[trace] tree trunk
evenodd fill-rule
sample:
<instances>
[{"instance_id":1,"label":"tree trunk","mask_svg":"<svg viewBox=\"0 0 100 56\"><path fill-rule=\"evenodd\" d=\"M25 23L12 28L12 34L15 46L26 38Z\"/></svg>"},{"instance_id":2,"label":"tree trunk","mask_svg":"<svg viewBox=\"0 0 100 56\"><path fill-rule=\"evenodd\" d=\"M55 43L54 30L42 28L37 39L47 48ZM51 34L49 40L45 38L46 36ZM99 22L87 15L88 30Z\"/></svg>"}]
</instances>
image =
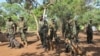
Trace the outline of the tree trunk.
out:
<instances>
[{"instance_id":1,"label":"tree trunk","mask_svg":"<svg viewBox=\"0 0 100 56\"><path fill-rule=\"evenodd\" d=\"M33 16L35 20L37 28L36 35L37 33L37 39L39 40L40 37L38 31L39 26L38 25L37 17L33 14Z\"/></svg>"},{"instance_id":2,"label":"tree trunk","mask_svg":"<svg viewBox=\"0 0 100 56\"><path fill-rule=\"evenodd\" d=\"M38 33L38 28L39 28L37 19L36 15L32 12L28 10L28 13L33 16L34 19L36 24L37 30L36 28L37 39L38 41L40 37Z\"/></svg>"}]
</instances>

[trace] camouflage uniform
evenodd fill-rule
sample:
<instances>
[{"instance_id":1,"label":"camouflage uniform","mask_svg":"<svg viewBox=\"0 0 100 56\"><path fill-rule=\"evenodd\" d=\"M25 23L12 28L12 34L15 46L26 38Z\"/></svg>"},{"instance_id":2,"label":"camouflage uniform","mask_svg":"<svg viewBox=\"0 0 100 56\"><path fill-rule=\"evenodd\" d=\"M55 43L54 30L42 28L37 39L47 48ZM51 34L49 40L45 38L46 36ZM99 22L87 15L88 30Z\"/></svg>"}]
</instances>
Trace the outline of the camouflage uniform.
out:
<instances>
[{"instance_id":1,"label":"camouflage uniform","mask_svg":"<svg viewBox=\"0 0 100 56\"><path fill-rule=\"evenodd\" d=\"M63 18L62 25L62 36L65 37L66 27L66 23L64 19Z\"/></svg>"},{"instance_id":2,"label":"camouflage uniform","mask_svg":"<svg viewBox=\"0 0 100 56\"><path fill-rule=\"evenodd\" d=\"M64 21L66 21L65 26L65 38L71 39L72 37L72 27L73 29L71 17L71 13L68 13L66 16L67 20Z\"/></svg>"},{"instance_id":3,"label":"camouflage uniform","mask_svg":"<svg viewBox=\"0 0 100 56\"><path fill-rule=\"evenodd\" d=\"M42 44L43 46L43 33L42 29L44 22L42 18L42 16L39 22L39 26L38 31L40 38Z\"/></svg>"},{"instance_id":4,"label":"camouflage uniform","mask_svg":"<svg viewBox=\"0 0 100 56\"><path fill-rule=\"evenodd\" d=\"M50 49L54 50L52 49L54 49L53 39L53 37L56 42L57 33L56 33L58 28L57 23L53 18L51 22L50 23L50 27L49 25L50 31Z\"/></svg>"},{"instance_id":5,"label":"camouflage uniform","mask_svg":"<svg viewBox=\"0 0 100 56\"><path fill-rule=\"evenodd\" d=\"M80 27L77 21L75 21L76 31L76 42L79 42L78 36L80 29Z\"/></svg>"},{"instance_id":6,"label":"camouflage uniform","mask_svg":"<svg viewBox=\"0 0 100 56\"><path fill-rule=\"evenodd\" d=\"M79 26L75 20L72 20L71 23L72 23L71 26L71 35L72 41L75 41L73 42L78 43L78 34L80 29Z\"/></svg>"},{"instance_id":7,"label":"camouflage uniform","mask_svg":"<svg viewBox=\"0 0 100 56\"><path fill-rule=\"evenodd\" d=\"M74 29L73 26L73 21L70 19L69 18L67 22L66 20L66 32L65 39L66 37L65 42L69 40L70 41L70 43L66 42L68 43L65 43L65 48L66 50L64 51L69 52L73 49L71 49L71 45L73 41L74 32L73 29ZM68 40L66 40L67 38Z\"/></svg>"},{"instance_id":8,"label":"camouflage uniform","mask_svg":"<svg viewBox=\"0 0 100 56\"><path fill-rule=\"evenodd\" d=\"M23 44L27 46L27 40L26 35L27 27L26 22L25 22L23 17L21 17L19 23L18 23L20 35L21 37L22 42L23 40Z\"/></svg>"},{"instance_id":9,"label":"camouflage uniform","mask_svg":"<svg viewBox=\"0 0 100 56\"><path fill-rule=\"evenodd\" d=\"M9 47L13 47L12 48L14 47L13 39L15 39L15 27L13 22L11 18L7 18L9 19L6 23L7 31L7 35L9 42L10 42Z\"/></svg>"},{"instance_id":10,"label":"camouflage uniform","mask_svg":"<svg viewBox=\"0 0 100 56\"><path fill-rule=\"evenodd\" d=\"M65 38L68 38L70 33L70 29L69 31L70 27L69 23L70 22L66 21L65 26Z\"/></svg>"},{"instance_id":11,"label":"camouflage uniform","mask_svg":"<svg viewBox=\"0 0 100 56\"><path fill-rule=\"evenodd\" d=\"M48 24L46 20L44 20L44 23L42 28L43 34L43 47L47 49L48 44L47 43L48 31Z\"/></svg>"},{"instance_id":12,"label":"camouflage uniform","mask_svg":"<svg viewBox=\"0 0 100 56\"><path fill-rule=\"evenodd\" d=\"M56 34L58 27L57 23L53 18L52 21L50 24L50 37L52 41L54 36L54 38L57 37L57 34Z\"/></svg>"},{"instance_id":13,"label":"camouflage uniform","mask_svg":"<svg viewBox=\"0 0 100 56\"><path fill-rule=\"evenodd\" d=\"M67 20L69 21L66 21L66 26L65 24L66 28L65 33L65 38L71 39L72 38L73 30L73 26L71 20Z\"/></svg>"},{"instance_id":14,"label":"camouflage uniform","mask_svg":"<svg viewBox=\"0 0 100 56\"><path fill-rule=\"evenodd\" d=\"M0 28L0 34L1 32L1 26Z\"/></svg>"},{"instance_id":15,"label":"camouflage uniform","mask_svg":"<svg viewBox=\"0 0 100 56\"><path fill-rule=\"evenodd\" d=\"M87 41L88 43L92 43L93 35L92 24L92 20L89 21L91 22L89 22L86 30L87 36Z\"/></svg>"},{"instance_id":16,"label":"camouflage uniform","mask_svg":"<svg viewBox=\"0 0 100 56\"><path fill-rule=\"evenodd\" d=\"M47 43L46 45L47 41L48 29L48 24L46 20L43 20L43 16L42 16L39 21L39 26L38 31L40 38L42 44L44 48L47 48Z\"/></svg>"},{"instance_id":17,"label":"camouflage uniform","mask_svg":"<svg viewBox=\"0 0 100 56\"><path fill-rule=\"evenodd\" d=\"M17 32L17 23L14 22L15 30L15 36Z\"/></svg>"}]
</instances>

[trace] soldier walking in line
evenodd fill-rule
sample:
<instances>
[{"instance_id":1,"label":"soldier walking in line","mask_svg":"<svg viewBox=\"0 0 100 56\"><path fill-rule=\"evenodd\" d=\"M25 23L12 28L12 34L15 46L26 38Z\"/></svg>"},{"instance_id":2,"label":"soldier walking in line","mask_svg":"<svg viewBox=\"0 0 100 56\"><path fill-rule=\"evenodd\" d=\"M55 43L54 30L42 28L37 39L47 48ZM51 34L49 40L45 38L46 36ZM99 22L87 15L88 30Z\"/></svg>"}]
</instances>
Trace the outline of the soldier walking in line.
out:
<instances>
[{"instance_id":1,"label":"soldier walking in line","mask_svg":"<svg viewBox=\"0 0 100 56\"><path fill-rule=\"evenodd\" d=\"M87 43L94 43L92 42L93 38L93 34L92 25L92 20L90 20L87 26L86 32L87 34Z\"/></svg>"},{"instance_id":2,"label":"soldier walking in line","mask_svg":"<svg viewBox=\"0 0 100 56\"><path fill-rule=\"evenodd\" d=\"M7 36L9 41L10 42L8 47L14 48L13 38L14 40L15 38L15 26L13 21L12 18L8 18L8 21L6 23L7 32Z\"/></svg>"},{"instance_id":3,"label":"soldier walking in line","mask_svg":"<svg viewBox=\"0 0 100 56\"><path fill-rule=\"evenodd\" d=\"M76 42L79 42L79 38L78 35L80 31L80 27L77 21L75 21L76 31Z\"/></svg>"},{"instance_id":4,"label":"soldier walking in line","mask_svg":"<svg viewBox=\"0 0 100 56\"><path fill-rule=\"evenodd\" d=\"M69 20L66 20L65 27L65 39L69 37L70 33L70 31L69 28L70 30L69 26L70 28L69 24Z\"/></svg>"},{"instance_id":5,"label":"soldier walking in line","mask_svg":"<svg viewBox=\"0 0 100 56\"><path fill-rule=\"evenodd\" d=\"M58 26L56 21L54 20L56 19L52 19L50 23L50 27L49 25L50 31L50 45L53 51L54 47L53 38L55 40L57 36L57 32Z\"/></svg>"},{"instance_id":6,"label":"soldier walking in line","mask_svg":"<svg viewBox=\"0 0 100 56\"><path fill-rule=\"evenodd\" d=\"M51 32L50 31L51 34L50 35L52 41L54 36L54 39L57 35L57 31L58 27L56 20L55 22L55 19L52 19L51 24L50 22L50 26Z\"/></svg>"},{"instance_id":7,"label":"soldier walking in line","mask_svg":"<svg viewBox=\"0 0 100 56\"><path fill-rule=\"evenodd\" d=\"M43 33L42 29L44 22L43 17L42 15L39 21L39 26L38 31L40 38L42 46L43 44Z\"/></svg>"},{"instance_id":8,"label":"soldier walking in line","mask_svg":"<svg viewBox=\"0 0 100 56\"><path fill-rule=\"evenodd\" d=\"M26 37L27 25L24 19L24 17L20 17L20 19L19 24L18 22L20 36L23 43L23 45L27 46L27 37Z\"/></svg>"},{"instance_id":9,"label":"soldier walking in line","mask_svg":"<svg viewBox=\"0 0 100 56\"><path fill-rule=\"evenodd\" d=\"M72 36L73 32L73 25L70 13L67 17L65 28L65 38L72 39L72 38L73 34Z\"/></svg>"},{"instance_id":10,"label":"soldier walking in line","mask_svg":"<svg viewBox=\"0 0 100 56\"><path fill-rule=\"evenodd\" d=\"M49 27L48 29L48 23L45 18L43 21L43 17L41 17L39 23L39 29L38 30L40 38L43 48L45 48L45 50L47 50L49 46L49 42L48 31Z\"/></svg>"},{"instance_id":11,"label":"soldier walking in line","mask_svg":"<svg viewBox=\"0 0 100 56\"><path fill-rule=\"evenodd\" d=\"M45 49L46 51L48 48L48 42L47 44L48 39L47 41L48 35L48 24L46 20L44 20L44 23L42 28L43 36L43 46Z\"/></svg>"},{"instance_id":12,"label":"soldier walking in line","mask_svg":"<svg viewBox=\"0 0 100 56\"><path fill-rule=\"evenodd\" d=\"M62 22L62 35L65 39L65 35L66 27L66 22L65 21L67 20L63 19Z\"/></svg>"}]
</instances>

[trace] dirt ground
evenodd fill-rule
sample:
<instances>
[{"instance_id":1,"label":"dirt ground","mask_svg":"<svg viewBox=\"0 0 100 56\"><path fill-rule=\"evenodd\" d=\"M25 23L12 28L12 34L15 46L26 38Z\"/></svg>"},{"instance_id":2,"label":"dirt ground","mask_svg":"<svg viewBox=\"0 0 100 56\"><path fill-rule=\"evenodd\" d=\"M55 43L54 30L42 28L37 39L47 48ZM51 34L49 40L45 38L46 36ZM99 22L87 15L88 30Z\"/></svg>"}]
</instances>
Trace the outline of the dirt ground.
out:
<instances>
[{"instance_id":1,"label":"dirt ground","mask_svg":"<svg viewBox=\"0 0 100 56\"><path fill-rule=\"evenodd\" d=\"M57 56L56 53L56 51L55 50L51 51L53 50L46 52L44 52L46 51L42 48L41 43L42 42L38 41L36 36L35 33L32 33L28 34L27 38L28 36L28 45L29 46L18 49L14 49L16 48L10 49L12 48L8 47L8 42L4 42L0 43L0 56ZM80 44L79 45L83 47L83 48L86 52L86 56L100 56L100 36L98 35L94 35L93 42L94 40L94 44L87 44L86 41L86 35L82 33L80 33L79 36ZM59 56L72 56L69 54L64 52L64 50L60 51L60 52ZM19 37L18 35L16 38L20 43L21 41Z\"/></svg>"}]
</instances>

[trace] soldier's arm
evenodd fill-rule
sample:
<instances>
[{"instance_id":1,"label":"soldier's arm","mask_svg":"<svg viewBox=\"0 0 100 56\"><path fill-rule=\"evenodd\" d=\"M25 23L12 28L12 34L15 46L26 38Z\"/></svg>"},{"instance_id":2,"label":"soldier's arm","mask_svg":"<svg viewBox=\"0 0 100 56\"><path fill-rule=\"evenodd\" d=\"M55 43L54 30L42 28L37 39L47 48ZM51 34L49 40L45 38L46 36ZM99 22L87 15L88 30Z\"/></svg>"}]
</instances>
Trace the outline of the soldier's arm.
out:
<instances>
[{"instance_id":1,"label":"soldier's arm","mask_svg":"<svg viewBox=\"0 0 100 56\"><path fill-rule=\"evenodd\" d=\"M24 22L25 29L26 29L28 25L27 26L27 22Z\"/></svg>"},{"instance_id":2,"label":"soldier's arm","mask_svg":"<svg viewBox=\"0 0 100 56\"><path fill-rule=\"evenodd\" d=\"M12 24L14 32L14 34L16 30L15 25L14 23Z\"/></svg>"},{"instance_id":3,"label":"soldier's arm","mask_svg":"<svg viewBox=\"0 0 100 56\"><path fill-rule=\"evenodd\" d=\"M7 33L8 31L8 23L7 21L5 26L6 28L5 29Z\"/></svg>"},{"instance_id":4,"label":"soldier's arm","mask_svg":"<svg viewBox=\"0 0 100 56\"><path fill-rule=\"evenodd\" d=\"M48 35L50 35L51 28L51 24L49 22L48 24Z\"/></svg>"},{"instance_id":5,"label":"soldier's arm","mask_svg":"<svg viewBox=\"0 0 100 56\"><path fill-rule=\"evenodd\" d=\"M85 27L86 30L88 30L88 28L89 24L88 23Z\"/></svg>"},{"instance_id":6,"label":"soldier's arm","mask_svg":"<svg viewBox=\"0 0 100 56\"><path fill-rule=\"evenodd\" d=\"M48 29L48 36L50 36L50 29Z\"/></svg>"},{"instance_id":7,"label":"soldier's arm","mask_svg":"<svg viewBox=\"0 0 100 56\"><path fill-rule=\"evenodd\" d=\"M37 28L38 26L37 30L39 31L39 26L40 28L39 22L38 20L37 24L38 24Z\"/></svg>"},{"instance_id":8,"label":"soldier's arm","mask_svg":"<svg viewBox=\"0 0 100 56\"><path fill-rule=\"evenodd\" d=\"M56 30L58 30L58 25L56 21Z\"/></svg>"}]
</instances>

